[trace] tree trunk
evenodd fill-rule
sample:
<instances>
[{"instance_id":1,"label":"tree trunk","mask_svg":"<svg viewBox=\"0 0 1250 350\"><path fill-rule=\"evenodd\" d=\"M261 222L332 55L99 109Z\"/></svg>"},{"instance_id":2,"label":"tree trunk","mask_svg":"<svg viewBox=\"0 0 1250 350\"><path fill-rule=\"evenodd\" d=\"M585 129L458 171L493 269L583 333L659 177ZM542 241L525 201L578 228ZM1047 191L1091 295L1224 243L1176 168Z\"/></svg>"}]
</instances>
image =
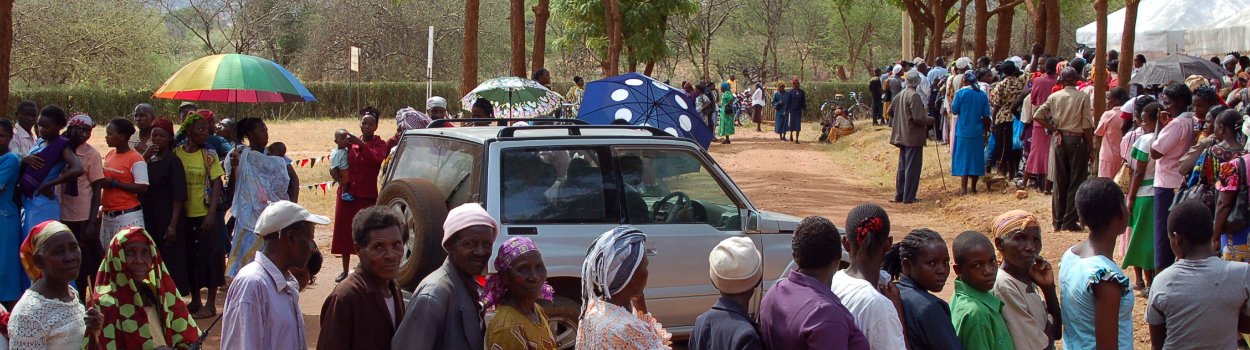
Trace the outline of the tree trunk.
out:
<instances>
[{"instance_id":1,"label":"tree trunk","mask_svg":"<svg viewBox=\"0 0 1250 350\"><path fill-rule=\"evenodd\" d=\"M966 20L968 0L961 0L960 5L960 11L958 17L958 26L956 32L955 45L953 57L963 57L964 41L964 33L966 26Z\"/></svg>"},{"instance_id":2,"label":"tree trunk","mask_svg":"<svg viewBox=\"0 0 1250 350\"><path fill-rule=\"evenodd\" d=\"M480 0L465 0L465 21L463 42L462 69L462 83L460 89L460 95L465 95L477 86L478 62L478 41Z\"/></svg>"},{"instance_id":3,"label":"tree trunk","mask_svg":"<svg viewBox=\"0 0 1250 350\"><path fill-rule=\"evenodd\" d=\"M949 10L949 8L943 8L940 0L931 0L931 11L934 15L932 20L933 22L931 28L932 29L927 57L936 57L943 56L941 48L944 33L947 27L945 15Z\"/></svg>"},{"instance_id":4,"label":"tree trunk","mask_svg":"<svg viewBox=\"0 0 1250 350\"><path fill-rule=\"evenodd\" d=\"M1122 39L1120 59L1118 70L1118 87L1128 90L1131 79L1135 55L1134 49L1135 41L1135 24L1138 10L1139 0L1125 0L1125 16Z\"/></svg>"},{"instance_id":5,"label":"tree trunk","mask_svg":"<svg viewBox=\"0 0 1250 350\"><path fill-rule=\"evenodd\" d=\"M1107 5L1106 0L1095 0L1094 5L1096 13L1096 53L1094 62L1098 65L1093 68L1094 90L1094 96L1093 101L1095 114L1100 114L1106 110L1106 102L1105 98L1107 91L1107 81L1108 75L1105 63L1107 60L1107 22L1106 18L1107 14Z\"/></svg>"},{"instance_id":6,"label":"tree trunk","mask_svg":"<svg viewBox=\"0 0 1250 350\"><path fill-rule=\"evenodd\" d=\"M993 58L997 61L1004 60L1010 56L1012 30L1015 12L1014 10L1007 10L997 14L997 25ZM1019 67L1022 71L1025 67Z\"/></svg>"},{"instance_id":7,"label":"tree trunk","mask_svg":"<svg viewBox=\"0 0 1250 350\"><path fill-rule=\"evenodd\" d=\"M622 41L621 16L619 8L619 0L603 0L605 5L605 27L609 41L606 60L604 63L604 73L605 77L610 77L619 75L620 61L620 55L622 48Z\"/></svg>"},{"instance_id":8,"label":"tree trunk","mask_svg":"<svg viewBox=\"0 0 1250 350\"><path fill-rule=\"evenodd\" d=\"M1044 5L1046 0L1025 0L1032 4L1036 1L1036 6L1032 6L1033 10L1032 16L1033 36L1032 44L1042 48L1042 52L1050 54L1055 54L1052 52L1045 50L1045 45L1047 34L1047 27L1048 7Z\"/></svg>"},{"instance_id":9,"label":"tree trunk","mask_svg":"<svg viewBox=\"0 0 1250 350\"><path fill-rule=\"evenodd\" d=\"M511 0L510 3L509 21L510 25L510 75L521 78L527 78L525 63L525 49L526 45L525 32L525 21L524 0Z\"/></svg>"},{"instance_id":10,"label":"tree trunk","mask_svg":"<svg viewBox=\"0 0 1250 350\"><path fill-rule=\"evenodd\" d=\"M534 51L532 55L531 64L532 72L545 67L545 58L546 36L547 24L550 17L549 4L550 0L539 0L538 4L532 8L535 15Z\"/></svg>"},{"instance_id":11,"label":"tree trunk","mask_svg":"<svg viewBox=\"0 0 1250 350\"><path fill-rule=\"evenodd\" d=\"M652 76L653 71L656 64L657 63L653 60L647 62L644 67L644 72L643 74L647 76Z\"/></svg>"},{"instance_id":12,"label":"tree trunk","mask_svg":"<svg viewBox=\"0 0 1250 350\"><path fill-rule=\"evenodd\" d=\"M913 26L912 41L913 52L919 54L925 52L925 38L928 36L927 27L920 25L922 26ZM930 55L926 55L926 57L936 58L938 56Z\"/></svg>"},{"instance_id":13,"label":"tree trunk","mask_svg":"<svg viewBox=\"0 0 1250 350\"><path fill-rule=\"evenodd\" d=\"M10 109L9 105L11 64L11 56L13 41L13 12L14 0L0 0L0 76L3 80L0 83L0 101L0 111L7 113Z\"/></svg>"},{"instance_id":14,"label":"tree trunk","mask_svg":"<svg viewBox=\"0 0 1250 350\"><path fill-rule=\"evenodd\" d=\"M988 28L989 14L987 0L974 0L974 42L973 55L978 58L987 55L988 47Z\"/></svg>"},{"instance_id":15,"label":"tree trunk","mask_svg":"<svg viewBox=\"0 0 1250 350\"><path fill-rule=\"evenodd\" d=\"M1047 15L1046 22L1047 30L1046 32L1045 51L1057 55L1060 46L1061 24L1061 20L1059 0L1045 0L1047 9Z\"/></svg>"}]
</instances>

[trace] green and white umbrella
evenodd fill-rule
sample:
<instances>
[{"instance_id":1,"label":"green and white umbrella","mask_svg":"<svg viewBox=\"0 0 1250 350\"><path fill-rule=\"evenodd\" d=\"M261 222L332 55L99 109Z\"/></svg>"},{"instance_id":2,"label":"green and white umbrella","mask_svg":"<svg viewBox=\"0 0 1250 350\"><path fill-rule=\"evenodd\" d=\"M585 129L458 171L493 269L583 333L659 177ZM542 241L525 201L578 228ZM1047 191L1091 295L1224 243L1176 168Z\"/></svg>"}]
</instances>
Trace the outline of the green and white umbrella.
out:
<instances>
[{"instance_id":1,"label":"green and white umbrella","mask_svg":"<svg viewBox=\"0 0 1250 350\"><path fill-rule=\"evenodd\" d=\"M514 77L502 77L488 80L482 83L462 98L461 103L464 111L469 111L475 101L479 98L483 98L491 102L494 108L494 116L502 118L533 118L552 114L559 109L564 98L559 94L546 88L536 81Z\"/></svg>"}]
</instances>

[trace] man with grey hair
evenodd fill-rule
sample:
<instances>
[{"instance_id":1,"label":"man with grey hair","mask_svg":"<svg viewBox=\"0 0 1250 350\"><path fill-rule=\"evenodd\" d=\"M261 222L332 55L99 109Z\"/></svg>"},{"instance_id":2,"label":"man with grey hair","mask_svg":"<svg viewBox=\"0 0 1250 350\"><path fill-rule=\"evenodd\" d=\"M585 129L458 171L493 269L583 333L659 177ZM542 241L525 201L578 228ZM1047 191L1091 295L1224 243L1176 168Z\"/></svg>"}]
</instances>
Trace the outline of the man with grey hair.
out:
<instances>
[{"instance_id":1,"label":"man with grey hair","mask_svg":"<svg viewBox=\"0 0 1250 350\"><path fill-rule=\"evenodd\" d=\"M1033 115L1034 120L1058 139L1053 148L1054 161L1051 165L1055 175L1052 203L1052 214L1054 227L1058 230L1080 231L1075 203L1076 191L1088 176L1088 166L1091 160L1096 159L1096 148L1093 141L1095 124L1089 95L1076 89L1076 84L1080 78L1079 72L1069 66L1061 71L1059 81L1064 87L1062 90L1052 93Z\"/></svg>"},{"instance_id":2,"label":"man with grey hair","mask_svg":"<svg viewBox=\"0 0 1250 350\"><path fill-rule=\"evenodd\" d=\"M891 121L893 128L890 143L899 148L899 161L896 178L896 189L895 196L890 202L913 203L917 201L916 197L922 164L923 147L925 146L928 133L928 126L933 125L934 119L927 112L921 96L917 91L917 87L922 85L924 78L921 73L914 71L907 73L906 78L908 87L897 94L891 102L890 112L894 117Z\"/></svg>"}]
</instances>

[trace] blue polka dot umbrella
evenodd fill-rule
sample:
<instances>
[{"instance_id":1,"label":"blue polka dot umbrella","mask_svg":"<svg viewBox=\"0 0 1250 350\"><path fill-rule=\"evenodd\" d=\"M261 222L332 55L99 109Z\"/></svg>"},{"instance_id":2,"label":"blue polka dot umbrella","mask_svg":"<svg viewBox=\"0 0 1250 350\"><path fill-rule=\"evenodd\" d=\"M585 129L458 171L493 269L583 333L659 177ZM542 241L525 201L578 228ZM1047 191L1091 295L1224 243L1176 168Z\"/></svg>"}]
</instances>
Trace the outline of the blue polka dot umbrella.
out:
<instances>
[{"instance_id":1,"label":"blue polka dot umbrella","mask_svg":"<svg viewBox=\"0 0 1250 350\"><path fill-rule=\"evenodd\" d=\"M591 124L605 125L619 119L634 125L643 125L655 127L675 136L690 138L706 149L713 138L713 134L696 110L694 102L679 89L638 73L626 74L594 81L587 84L578 118Z\"/></svg>"}]
</instances>

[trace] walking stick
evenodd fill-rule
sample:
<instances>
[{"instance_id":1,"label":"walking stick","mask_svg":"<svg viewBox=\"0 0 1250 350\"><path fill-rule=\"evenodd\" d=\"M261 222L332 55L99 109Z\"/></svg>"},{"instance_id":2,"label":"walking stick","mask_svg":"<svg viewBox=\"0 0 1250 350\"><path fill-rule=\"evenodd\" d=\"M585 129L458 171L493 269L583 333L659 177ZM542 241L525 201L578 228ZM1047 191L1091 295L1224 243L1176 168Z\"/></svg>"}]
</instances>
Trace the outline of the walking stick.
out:
<instances>
[{"instance_id":1,"label":"walking stick","mask_svg":"<svg viewBox=\"0 0 1250 350\"><path fill-rule=\"evenodd\" d=\"M197 350L201 349L203 344L207 338L210 333L211 329L216 325L223 315L218 315L218 317L211 323L209 327L205 328L202 332L199 338L190 348L190 350Z\"/></svg>"},{"instance_id":2,"label":"walking stick","mask_svg":"<svg viewBox=\"0 0 1250 350\"><path fill-rule=\"evenodd\" d=\"M942 181L943 191L948 193L948 190L945 181L945 176L940 157L941 149L941 142L935 142L935 155L939 168L939 176Z\"/></svg>"}]
</instances>

